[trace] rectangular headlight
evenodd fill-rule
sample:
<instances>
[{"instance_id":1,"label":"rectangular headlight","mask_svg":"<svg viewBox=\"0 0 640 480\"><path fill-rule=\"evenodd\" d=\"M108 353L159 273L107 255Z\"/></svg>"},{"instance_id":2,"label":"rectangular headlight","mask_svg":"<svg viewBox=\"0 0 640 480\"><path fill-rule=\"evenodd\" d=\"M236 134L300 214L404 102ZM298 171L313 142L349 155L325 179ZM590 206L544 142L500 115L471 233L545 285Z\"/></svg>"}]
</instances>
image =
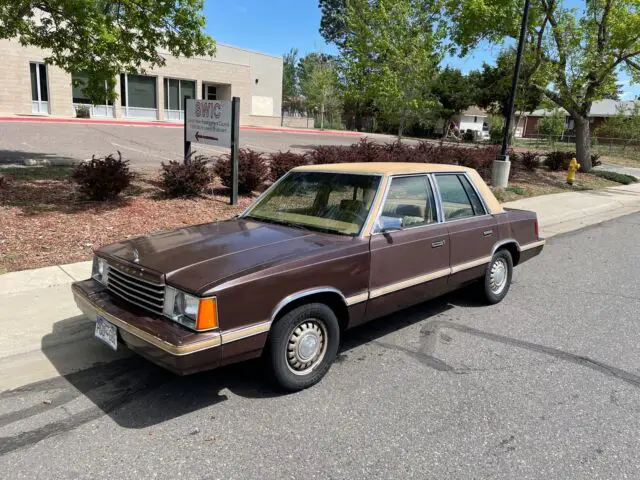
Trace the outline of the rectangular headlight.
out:
<instances>
[{"instance_id":1,"label":"rectangular headlight","mask_svg":"<svg viewBox=\"0 0 640 480\"><path fill-rule=\"evenodd\" d=\"M105 259L94 255L92 269L92 278L102 284L106 286L108 282L109 265Z\"/></svg>"},{"instance_id":2,"label":"rectangular headlight","mask_svg":"<svg viewBox=\"0 0 640 480\"><path fill-rule=\"evenodd\" d=\"M203 331L210 330L218 327L217 316L217 307L215 298L202 298L191 295L181 291L171 286L167 286L165 292L164 315L174 321L194 330Z\"/></svg>"}]
</instances>

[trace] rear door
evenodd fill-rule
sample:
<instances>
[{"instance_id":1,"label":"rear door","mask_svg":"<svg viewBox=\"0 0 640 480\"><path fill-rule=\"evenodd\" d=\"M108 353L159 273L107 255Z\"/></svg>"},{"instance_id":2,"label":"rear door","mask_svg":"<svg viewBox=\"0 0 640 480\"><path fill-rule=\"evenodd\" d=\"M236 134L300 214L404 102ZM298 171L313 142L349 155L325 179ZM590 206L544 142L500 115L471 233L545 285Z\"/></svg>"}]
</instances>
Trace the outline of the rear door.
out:
<instances>
[{"instance_id":1,"label":"rear door","mask_svg":"<svg viewBox=\"0 0 640 480\"><path fill-rule=\"evenodd\" d=\"M438 222L434 191L427 175L413 175L392 177L374 231L371 236L370 299L367 308L367 318L378 317L423 301L438 295L446 289L449 272L449 237L446 225Z\"/></svg>"},{"instance_id":2,"label":"rear door","mask_svg":"<svg viewBox=\"0 0 640 480\"><path fill-rule=\"evenodd\" d=\"M435 174L434 176L441 202L443 215L450 239L451 276L449 282L452 286L461 285L484 275L485 266L490 262L493 247L498 236L496 219L488 211L472 182L465 173L451 173L449 174Z\"/></svg>"}]
</instances>

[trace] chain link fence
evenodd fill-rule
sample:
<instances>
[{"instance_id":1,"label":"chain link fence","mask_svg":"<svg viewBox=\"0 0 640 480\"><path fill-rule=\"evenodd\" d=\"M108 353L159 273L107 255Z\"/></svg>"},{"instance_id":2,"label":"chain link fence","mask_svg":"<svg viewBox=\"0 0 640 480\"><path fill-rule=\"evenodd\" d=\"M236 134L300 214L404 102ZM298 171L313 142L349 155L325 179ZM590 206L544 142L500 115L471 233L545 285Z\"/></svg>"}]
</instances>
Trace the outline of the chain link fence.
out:
<instances>
[{"instance_id":1,"label":"chain link fence","mask_svg":"<svg viewBox=\"0 0 640 480\"><path fill-rule=\"evenodd\" d=\"M591 142L591 153L603 156L631 158L631 159L640 160L640 139L630 139L607 137L592 137ZM576 137L571 135L565 135L553 137L541 135L515 139L515 146L520 147L538 150L551 150L575 151L576 147Z\"/></svg>"}]
</instances>

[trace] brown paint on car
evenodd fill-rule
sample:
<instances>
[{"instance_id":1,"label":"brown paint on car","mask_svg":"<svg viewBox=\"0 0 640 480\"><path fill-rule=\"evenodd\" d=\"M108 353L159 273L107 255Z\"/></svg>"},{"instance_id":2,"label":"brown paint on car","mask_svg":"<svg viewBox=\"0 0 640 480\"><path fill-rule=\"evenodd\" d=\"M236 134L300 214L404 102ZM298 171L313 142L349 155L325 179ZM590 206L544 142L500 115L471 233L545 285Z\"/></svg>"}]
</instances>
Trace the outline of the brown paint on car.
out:
<instances>
[{"instance_id":1,"label":"brown paint on car","mask_svg":"<svg viewBox=\"0 0 640 480\"><path fill-rule=\"evenodd\" d=\"M443 294L482 277L493 252L498 247L515 249L520 264L539 254L544 244L535 234L536 213L519 210L502 209L476 172L461 168L439 166L432 171L466 176L480 194L486 209L481 215L448 221L440 217L427 224L385 232L370 232L384 206L384 191L380 191L360 235L342 235L240 217L229 221L199 225L124 241L103 248L95 253L126 275L156 284L167 284L192 295L216 298L218 328L209 332L196 332L159 314L150 312L116 296L109 288L92 279L74 283L73 292L81 309L91 316L101 315L119 327L120 340L140 355L176 373L187 374L259 356L267 342L271 325L282 312L306 302L324 302L334 308L343 328L349 328ZM374 164L358 167L325 166L327 172L339 169L384 175L379 188L385 189L396 175L431 175L429 168L403 164L383 168ZM317 172L323 169L315 166L310 170Z\"/></svg>"}]
</instances>

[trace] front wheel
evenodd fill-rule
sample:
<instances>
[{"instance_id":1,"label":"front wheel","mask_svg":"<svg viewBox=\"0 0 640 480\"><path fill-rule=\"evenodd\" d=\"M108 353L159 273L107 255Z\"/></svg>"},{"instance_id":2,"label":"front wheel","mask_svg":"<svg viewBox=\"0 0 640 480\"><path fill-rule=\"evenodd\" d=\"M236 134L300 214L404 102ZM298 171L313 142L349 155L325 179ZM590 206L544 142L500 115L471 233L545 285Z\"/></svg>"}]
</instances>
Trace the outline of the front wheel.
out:
<instances>
[{"instance_id":1,"label":"front wheel","mask_svg":"<svg viewBox=\"0 0 640 480\"><path fill-rule=\"evenodd\" d=\"M269 338L268 358L274 378L279 386L289 391L298 391L309 387L319 382L329 369L336 357L340 341L340 328L335 313L326 304L314 303L301 306L292 310L275 322Z\"/></svg>"},{"instance_id":2,"label":"front wheel","mask_svg":"<svg viewBox=\"0 0 640 480\"><path fill-rule=\"evenodd\" d=\"M499 250L493 256L491 262L487 265L484 278L481 284L483 296L486 302L491 305L496 304L503 300L507 294L511 283L513 271L513 264L512 257L509 251L505 250Z\"/></svg>"}]
</instances>

